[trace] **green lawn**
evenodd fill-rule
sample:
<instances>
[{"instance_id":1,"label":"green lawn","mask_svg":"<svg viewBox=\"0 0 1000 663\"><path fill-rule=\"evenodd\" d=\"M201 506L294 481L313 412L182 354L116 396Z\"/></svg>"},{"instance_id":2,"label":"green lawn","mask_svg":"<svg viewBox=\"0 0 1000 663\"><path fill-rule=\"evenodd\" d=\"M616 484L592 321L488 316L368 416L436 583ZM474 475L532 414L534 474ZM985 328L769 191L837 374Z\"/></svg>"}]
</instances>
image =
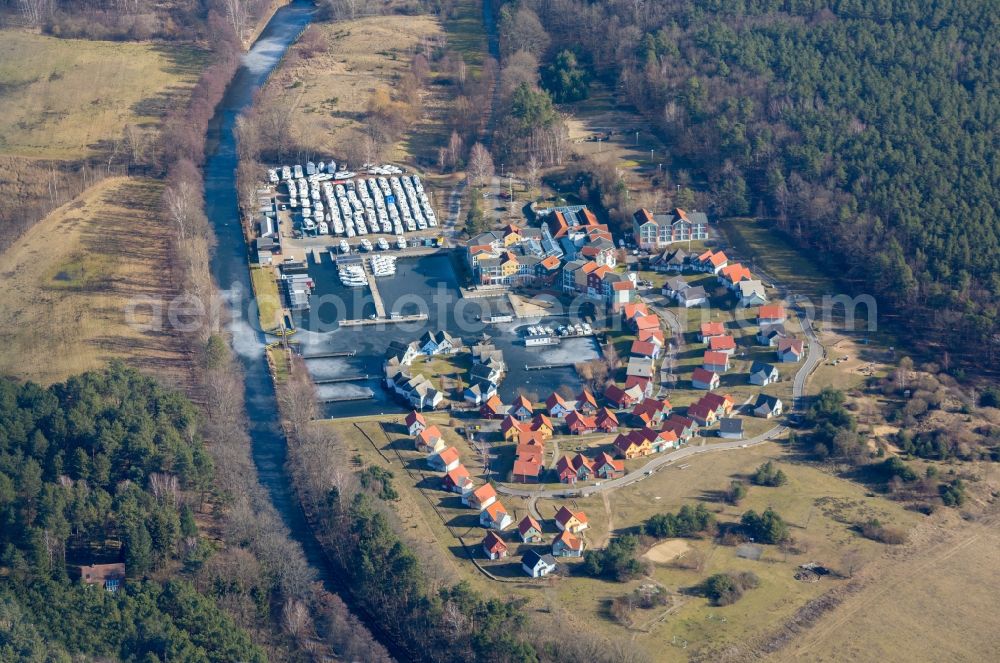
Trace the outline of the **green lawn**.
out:
<instances>
[{"instance_id":1,"label":"green lawn","mask_svg":"<svg viewBox=\"0 0 1000 663\"><path fill-rule=\"evenodd\" d=\"M263 330L272 330L279 326L282 308L276 280L273 271L267 267L251 267L251 275L257 303L259 321Z\"/></svg>"}]
</instances>

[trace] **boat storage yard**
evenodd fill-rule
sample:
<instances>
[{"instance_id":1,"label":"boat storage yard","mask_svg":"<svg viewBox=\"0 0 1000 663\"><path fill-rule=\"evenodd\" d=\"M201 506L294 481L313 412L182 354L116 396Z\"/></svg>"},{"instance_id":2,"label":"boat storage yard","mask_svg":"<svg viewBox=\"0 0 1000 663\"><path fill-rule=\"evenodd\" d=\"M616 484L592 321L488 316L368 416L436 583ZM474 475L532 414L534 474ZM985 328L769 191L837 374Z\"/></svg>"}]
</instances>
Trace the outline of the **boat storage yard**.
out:
<instances>
[{"instance_id":1,"label":"boat storage yard","mask_svg":"<svg viewBox=\"0 0 1000 663\"><path fill-rule=\"evenodd\" d=\"M405 173L402 168L392 165L365 165L359 174L339 167L334 160L326 162L286 165L267 170L268 183L258 190L260 220L254 245L257 264L274 266L286 307L292 311L310 309L309 299L316 284L306 276L309 259L320 265L326 253L335 264L340 283L349 288L369 287L377 311L364 321L386 320L387 316L379 294L376 279L395 276L397 255L421 255L444 245L432 200L418 175Z\"/></svg>"}]
</instances>

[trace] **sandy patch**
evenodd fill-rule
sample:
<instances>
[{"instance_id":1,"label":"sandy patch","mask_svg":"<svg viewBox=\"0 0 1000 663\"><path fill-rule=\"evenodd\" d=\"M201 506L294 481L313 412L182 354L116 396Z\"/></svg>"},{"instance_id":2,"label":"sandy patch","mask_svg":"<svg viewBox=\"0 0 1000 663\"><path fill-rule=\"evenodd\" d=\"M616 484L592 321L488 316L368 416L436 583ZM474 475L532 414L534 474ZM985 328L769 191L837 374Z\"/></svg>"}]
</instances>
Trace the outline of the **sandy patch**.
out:
<instances>
[{"instance_id":1,"label":"sandy patch","mask_svg":"<svg viewBox=\"0 0 1000 663\"><path fill-rule=\"evenodd\" d=\"M652 547L643 557L651 562L662 564L668 563L685 554L692 549L691 545L684 539L669 539Z\"/></svg>"}]
</instances>

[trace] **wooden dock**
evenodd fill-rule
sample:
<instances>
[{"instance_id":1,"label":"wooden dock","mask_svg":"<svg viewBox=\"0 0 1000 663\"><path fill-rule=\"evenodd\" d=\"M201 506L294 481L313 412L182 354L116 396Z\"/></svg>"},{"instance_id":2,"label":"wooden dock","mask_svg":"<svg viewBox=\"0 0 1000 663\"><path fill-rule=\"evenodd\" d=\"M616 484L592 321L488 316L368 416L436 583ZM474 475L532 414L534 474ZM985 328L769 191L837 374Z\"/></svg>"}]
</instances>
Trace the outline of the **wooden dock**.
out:
<instances>
[{"instance_id":1,"label":"wooden dock","mask_svg":"<svg viewBox=\"0 0 1000 663\"><path fill-rule=\"evenodd\" d=\"M536 365L525 365L525 371L541 370L570 367L574 367L576 364L572 362L565 362L563 363L542 364Z\"/></svg>"},{"instance_id":2,"label":"wooden dock","mask_svg":"<svg viewBox=\"0 0 1000 663\"><path fill-rule=\"evenodd\" d=\"M350 351L335 351L323 353L318 353L306 355L302 355L303 359L318 359L327 358L350 357L354 357L356 353L355 349Z\"/></svg>"},{"instance_id":3,"label":"wooden dock","mask_svg":"<svg viewBox=\"0 0 1000 663\"><path fill-rule=\"evenodd\" d=\"M322 398L318 399L320 403L324 404L329 403L347 402L356 401L370 400L374 398L374 392L370 390L367 395L362 395L346 396Z\"/></svg>"},{"instance_id":4,"label":"wooden dock","mask_svg":"<svg viewBox=\"0 0 1000 663\"><path fill-rule=\"evenodd\" d=\"M373 377L365 374L363 375L356 375L330 378L318 379L313 380L314 384L319 385L341 383L349 382L366 381Z\"/></svg>"},{"instance_id":5,"label":"wooden dock","mask_svg":"<svg viewBox=\"0 0 1000 663\"><path fill-rule=\"evenodd\" d=\"M398 324L402 323L426 320L428 318L427 314L422 313L412 315L402 316L380 317L373 319L361 319L345 320L338 322L342 326L356 326L386 324Z\"/></svg>"},{"instance_id":6,"label":"wooden dock","mask_svg":"<svg viewBox=\"0 0 1000 663\"><path fill-rule=\"evenodd\" d=\"M363 264L365 272L375 308L377 318L386 318L387 316L383 300L380 294L375 277L371 269L369 261L363 259Z\"/></svg>"}]
</instances>

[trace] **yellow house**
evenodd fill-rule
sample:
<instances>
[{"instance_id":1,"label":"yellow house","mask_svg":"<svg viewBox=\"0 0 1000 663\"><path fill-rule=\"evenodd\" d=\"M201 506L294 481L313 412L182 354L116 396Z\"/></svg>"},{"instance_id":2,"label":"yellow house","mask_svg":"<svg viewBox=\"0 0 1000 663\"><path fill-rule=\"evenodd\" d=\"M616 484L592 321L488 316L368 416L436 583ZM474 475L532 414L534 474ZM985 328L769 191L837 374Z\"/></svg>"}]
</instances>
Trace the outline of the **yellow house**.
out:
<instances>
[{"instance_id":1,"label":"yellow house","mask_svg":"<svg viewBox=\"0 0 1000 663\"><path fill-rule=\"evenodd\" d=\"M523 242L523 237L521 233L521 229L514 224L510 224L504 228L503 246L507 247Z\"/></svg>"},{"instance_id":2,"label":"yellow house","mask_svg":"<svg viewBox=\"0 0 1000 663\"><path fill-rule=\"evenodd\" d=\"M553 436L554 430L549 418L543 414L539 414L534 417L531 426L531 431L539 432L543 440L548 440Z\"/></svg>"},{"instance_id":3,"label":"yellow house","mask_svg":"<svg viewBox=\"0 0 1000 663\"><path fill-rule=\"evenodd\" d=\"M588 519L583 511L573 512L563 505L557 513L555 517L556 524L560 531L568 531L573 534L579 533L588 527Z\"/></svg>"},{"instance_id":4,"label":"yellow house","mask_svg":"<svg viewBox=\"0 0 1000 663\"><path fill-rule=\"evenodd\" d=\"M516 257L511 252L506 252L501 260L501 272L502 276L507 277L512 276L518 272L520 268L520 265Z\"/></svg>"}]
</instances>

